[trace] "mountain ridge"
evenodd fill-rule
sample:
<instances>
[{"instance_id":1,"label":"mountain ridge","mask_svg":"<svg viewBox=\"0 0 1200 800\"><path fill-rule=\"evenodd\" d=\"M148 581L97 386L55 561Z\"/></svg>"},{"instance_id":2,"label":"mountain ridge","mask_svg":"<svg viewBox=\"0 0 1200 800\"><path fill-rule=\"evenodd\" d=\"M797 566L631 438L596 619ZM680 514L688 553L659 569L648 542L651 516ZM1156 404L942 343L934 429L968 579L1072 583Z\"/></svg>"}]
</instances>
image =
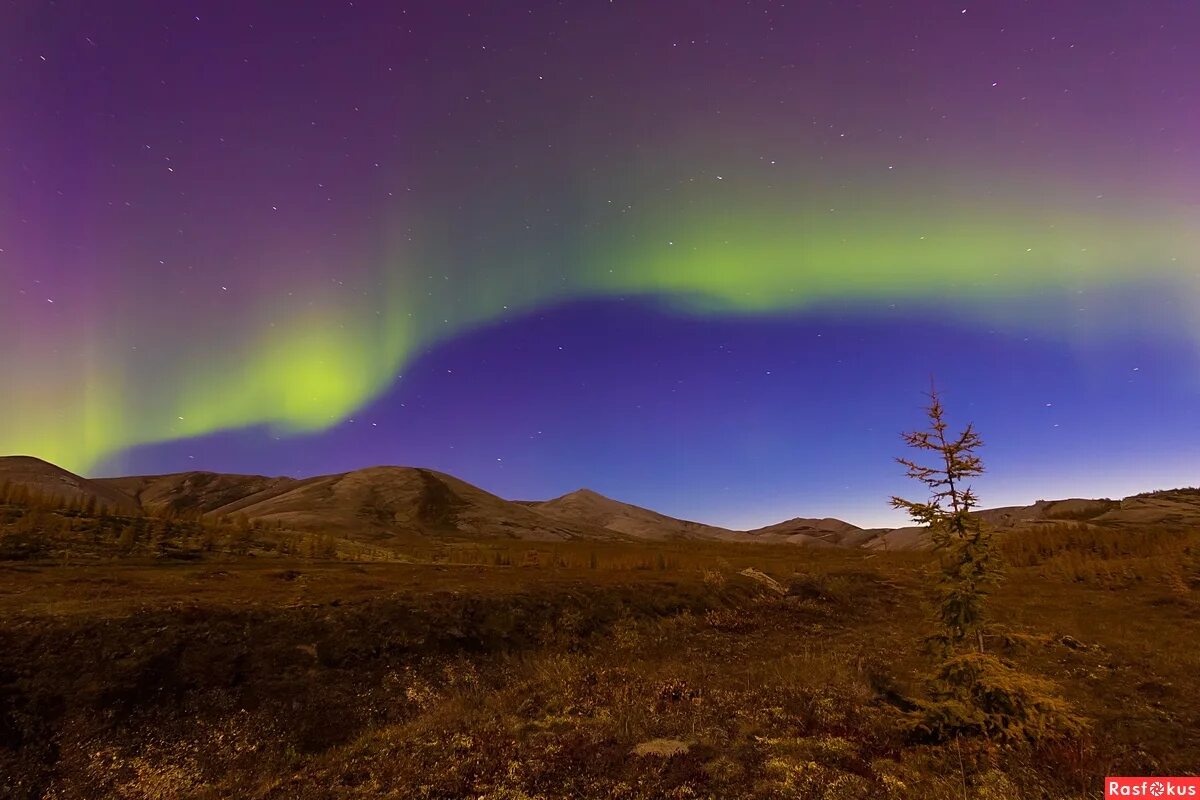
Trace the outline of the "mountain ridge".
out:
<instances>
[{"instance_id":1,"label":"mountain ridge","mask_svg":"<svg viewBox=\"0 0 1200 800\"><path fill-rule=\"evenodd\" d=\"M928 530L919 527L861 528L841 519L797 517L751 530L741 531L673 517L583 488L546 500L507 500L446 473L420 467L373 466L347 472L301 478L194 471L154 475L84 478L33 456L0 456L0 485L23 486L32 492L82 506L89 504L116 512L220 518L238 516L267 525L346 536L377 545L405 539L507 538L552 541L575 539L642 541L716 541L903 550L928 547ZM997 531L1056 524L1129 528L1147 524L1200 524L1200 490L1178 489L1144 493L1119 500L1072 498L979 510L976 515Z\"/></svg>"}]
</instances>

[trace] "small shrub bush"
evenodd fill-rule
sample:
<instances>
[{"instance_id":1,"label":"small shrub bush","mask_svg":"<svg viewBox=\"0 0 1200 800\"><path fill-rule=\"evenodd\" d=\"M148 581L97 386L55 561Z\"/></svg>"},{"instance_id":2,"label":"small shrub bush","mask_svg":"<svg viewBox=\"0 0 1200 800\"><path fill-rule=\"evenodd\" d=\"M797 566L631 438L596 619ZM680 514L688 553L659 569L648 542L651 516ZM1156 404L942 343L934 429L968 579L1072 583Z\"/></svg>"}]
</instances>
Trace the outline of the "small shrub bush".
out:
<instances>
[{"instance_id":1,"label":"small shrub bush","mask_svg":"<svg viewBox=\"0 0 1200 800\"><path fill-rule=\"evenodd\" d=\"M1069 704L1057 694L1055 685L1048 680L1019 671L995 655L973 652L967 652L945 659L937 672L932 702L923 703L915 715L912 732L917 739L942 742L960 737L983 737L1000 743L1042 745L1052 742L1080 737L1088 729L1087 721L1072 710Z\"/></svg>"}]
</instances>

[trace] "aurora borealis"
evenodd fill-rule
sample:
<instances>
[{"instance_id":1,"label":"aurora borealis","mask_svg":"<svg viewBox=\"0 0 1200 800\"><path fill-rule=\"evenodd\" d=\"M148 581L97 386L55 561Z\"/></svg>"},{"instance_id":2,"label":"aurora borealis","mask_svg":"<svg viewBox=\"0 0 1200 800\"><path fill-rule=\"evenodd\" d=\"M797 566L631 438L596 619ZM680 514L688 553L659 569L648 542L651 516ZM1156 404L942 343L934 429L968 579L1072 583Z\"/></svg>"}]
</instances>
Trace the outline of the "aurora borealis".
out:
<instances>
[{"instance_id":1,"label":"aurora borealis","mask_svg":"<svg viewBox=\"0 0 1200 800\"><path fill-rule=\"evenodd\" d=\"M583 486L679 515L730 525L764 524L786 516L834 514L865 523L889 518L883 500L903 478L889 461L935 373L953 415L975 419L990 447L984 504L1194 484L1200 445L1200 195L1200 8L1191 3L751 3L617 1L538 4L318 2L19 4L0 10L0 337L0 452L33 454L88 474L202 469L307 474L392 462L441 468L505 496L545 497Z\"/></svg>"}]
</instances>

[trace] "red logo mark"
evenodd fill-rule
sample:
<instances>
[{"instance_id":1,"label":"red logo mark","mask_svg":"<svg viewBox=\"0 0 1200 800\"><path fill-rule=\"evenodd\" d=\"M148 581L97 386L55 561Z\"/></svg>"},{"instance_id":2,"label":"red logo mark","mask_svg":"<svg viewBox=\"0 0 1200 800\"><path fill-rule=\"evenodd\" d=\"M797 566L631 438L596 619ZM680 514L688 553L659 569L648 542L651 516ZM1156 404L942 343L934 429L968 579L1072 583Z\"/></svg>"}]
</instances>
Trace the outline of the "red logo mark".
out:
<instances>
[{"instance_id":1,"label":"red logo mark","mask_svg":"<svg viewBox=\"0 0 1200 800\"><path fill-rule=\"evenodd\" d=\"M1104 780L1105 800L1117 800L1121 798L1196 798L1200 800L1200 777L1106 777Z\"/></svg>"}]
</instances>

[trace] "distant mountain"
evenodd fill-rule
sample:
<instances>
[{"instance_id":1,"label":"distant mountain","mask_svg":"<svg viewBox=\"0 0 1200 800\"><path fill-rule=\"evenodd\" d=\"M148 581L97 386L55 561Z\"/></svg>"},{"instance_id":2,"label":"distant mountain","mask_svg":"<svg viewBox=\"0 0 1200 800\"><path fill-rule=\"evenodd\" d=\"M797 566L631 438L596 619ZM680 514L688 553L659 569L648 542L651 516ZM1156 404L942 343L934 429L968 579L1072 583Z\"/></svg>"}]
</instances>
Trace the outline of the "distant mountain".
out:
<instances>
[{"instance_id":1,"label":"distant mountain","mask_svg":"<svg viewBox=\"0 0 1200 800\"><path fill-rule=\"evenodd\" d=\"M444 473L413 467L378 467L304 479L198 472L88 480L34 457L0 457L0 485L23 486L41 496L83 505L90 503L116 512L245 517L295 530L317 531L375 544L414 538L444 540L494 538L537 540L599 539L655 541L720 541L903 550L924 548L930 545L926 528L862 529L836 518L797 518L750 531L738 531L675 518L583 489L546 501L508 501ZM1200 525L1200 489L1178 489L1137 495L1120 500L1070 499L982 510L977 515L999 532L1049 525L1101 526L1132 529L1149 524Z\"/></svg>"},{"instance_id":2,"label":"distant mountain","mask_svg":"<svg viewBox=\"0 0 1200 800\"><path fill-rule=\"evenodd\" d=\"M221 513L223 509L255 495L268 495L294 486L299 481L289 478L203 472L198 471L154 476L133 476L116 478L94 479L95 483L130 496L140 508L155 514L173 513L178 515Z\"/></svg>"},{"instance_id":3,"label":"distant mountain","mask_svg":"<svg viewBox=\"0 0 1200 800\"><path fill-rule=\"evenodd\" d=\"M873 537L875 532L859 528L847 522L833 518L812 519L808 518L795 518L783 522L745 532L748 541L789 543L822 546L860 546Z\"/></svg>"},{"instance_id":4,"label":"distant mountain","mask_svg":"<svg viewBox=\"0 0 1200 800\"><path fill-rule=\"evenodd\" d=\"M580 523L638 539L656 541L679 539L722 539L734 535L734 531L701 523L674 518L637 506L617 501L587 489L581 489L547 501L522 501L522 504L541 514L565 523Z\"/></svg>"},{"instance_id":5,"label":"distant mountain","mask_svg":"<svg viewBox=\"0 0 1200 800\"><path fill-rule=\"evenodd\" d=\"M293 529L318 530L378 543L395 537L476 538L511 538L541 540L617 537L605 530L546 517L520 503L510 502L451 476L430 470L405 467L374 467L345 473L301 479L230 475L198 472L97 481L134 496L149 511L197 512L213 515L239 515Z\"/></svg>"},{"instance_id":6,"label":"distant mountain","mask_svg":"<svg viewBox=\"0 0 1200 800\"><path fill-rule=\"evenodd\" d=\"M990 528L1001 533L1017 530L1029 530L1051 525L1070 525L1082 527L1101 527L1133 530L1146 525L1200 526L1200 489L1181 488L1144 493L1119 500L1074 498L1061 500L1040 500L1028 506L1013 506L979 510L977 514ZM883 548L899 550L922 549L929 546L928 530L924 528L906 527L879 531L861 545L870 548Z\"/></svg>"},{"instance_id":7,"label":"distant mountain","mask_svg":"<svg viewBox=\"0 0 1200 800\"><path fill-rule=\"evenodd\" d=\"M1105 512L1090 519L1095 524L1113 525L1125 527L1150 524L1160 524L1182 526L1200 525L1200 488L1182 488L1170 490L1150 492L1127 497Z\"/></svg>"},{"instance_id":8,"label":"distant mountain","mask_svg":"<svg viewBox=\"0 0 1200 800\"><path fill-rule=\"evenodd\" d=\"M0 485L20 486L41 497L61 500L64 505L85 505L93 501L98 508L106 508L116 512L133 513L138 509L137 502L124 493L107 486L103 482L86 479L38 458L27 456L0 457Z\"/></svg>"}]
</instances>

